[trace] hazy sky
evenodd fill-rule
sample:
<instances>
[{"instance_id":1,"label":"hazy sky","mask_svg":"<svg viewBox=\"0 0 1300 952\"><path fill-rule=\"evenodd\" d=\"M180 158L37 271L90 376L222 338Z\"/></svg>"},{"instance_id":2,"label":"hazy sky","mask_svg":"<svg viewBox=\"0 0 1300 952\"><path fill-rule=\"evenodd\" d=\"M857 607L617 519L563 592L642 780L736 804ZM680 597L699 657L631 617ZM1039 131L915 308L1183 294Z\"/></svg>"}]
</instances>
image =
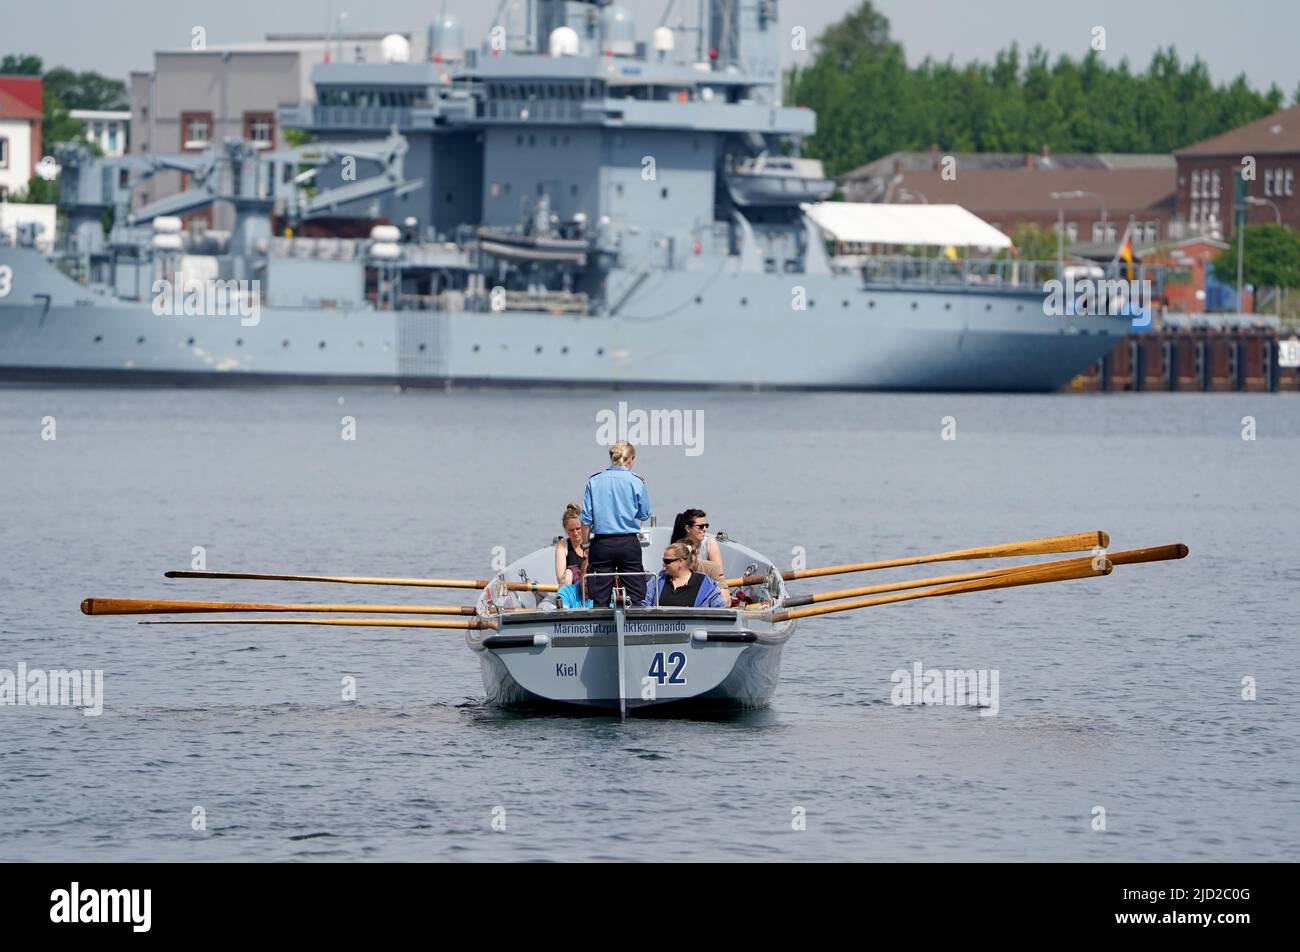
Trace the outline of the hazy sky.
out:
<instances>
[{"instance_id":1,"label":"hazy sky","mask_svg":"<svg viewBox=\"0 0 1300 952\"><path fill-rule=\"evenodd\" d=\"M1300 82L1300 61L1295 45L1300 33L1300 0L1123 0L877 0L876 7L890 18L895 39L902 41L911 64L925 57L987 60L1015 39L1025 47L1040 44L1054 54L1087 52L1093 26L1106 28L1108 58L1145 68L1155 47L1173 45L1188 59L1197 54L1207 62L1217 82L1244 73L1258 89L1277 82L1289 101ZM123 0L0 0L0 52L39 53L47 64L97 70L124 80L129 70L151 68L153 50L188 46L192 26L204 26L211 44L259 39L266 33L325 29L330 3L325 0ZM332 0L333 12L347 11L346 28L378 31L399 30L421 34L444 0ZM803 25L811 37L857 5L856 0L779 0L783 31ZM447 8L461 18L472 46L482 39L500 0L447 0ZM639 36L646 39L670 0L624 0L636 17ZM674 15L694 16L699 0L675 0ZM791 63L809 55L786 52Z\"/></svg>"}]
</instances>

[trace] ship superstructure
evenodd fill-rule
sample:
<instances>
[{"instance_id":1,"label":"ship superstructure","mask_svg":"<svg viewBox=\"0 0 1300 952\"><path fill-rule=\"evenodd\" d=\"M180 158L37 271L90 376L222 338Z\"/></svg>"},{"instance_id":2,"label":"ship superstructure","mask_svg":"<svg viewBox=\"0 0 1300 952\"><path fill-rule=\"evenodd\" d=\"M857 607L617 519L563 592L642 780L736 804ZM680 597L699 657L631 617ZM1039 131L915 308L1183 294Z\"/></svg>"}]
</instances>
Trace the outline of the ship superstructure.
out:
<instances>
[{"instance_id":1,"label":"ship superstructure","mask_svg":"<svg viewBox=\"0 0 1300 952\"><path fill-rule=\"evenodd\" d=\"M276 152L229 140L201 154L93 159L77 148L61 151L68 248L56 263L30 247L0 248L0 268L12 272L8 294L0 298L0 374L39 379L121 376L137 380L474 382L570 384L996 390L1051 390L1087 368L1129 329L1129 318L1044 313L1042 268L1011 260L834 261L808 207L829 199L834 188L817 161L800 157L800 142L816 128L812 111L783 104L775 1L712 0L694 27L659 25L643 43L626 9L580 0L530 0L522 24L498 23L478 48L468 48L455 18L443 14L430 28L428 58L415 63L399 42L385 63L321 63L313 72L317 102L281 108L280 123L312 133L316 142ZM141 178L163 169L186 172L188 189L132 209L130 194ZM235 209L231 232L185 229L179 216L219 201ZM188 285L227 291L185 298ZM324 220L335 229L329 237L307 237Z\"/></svg>"}]
</instances>

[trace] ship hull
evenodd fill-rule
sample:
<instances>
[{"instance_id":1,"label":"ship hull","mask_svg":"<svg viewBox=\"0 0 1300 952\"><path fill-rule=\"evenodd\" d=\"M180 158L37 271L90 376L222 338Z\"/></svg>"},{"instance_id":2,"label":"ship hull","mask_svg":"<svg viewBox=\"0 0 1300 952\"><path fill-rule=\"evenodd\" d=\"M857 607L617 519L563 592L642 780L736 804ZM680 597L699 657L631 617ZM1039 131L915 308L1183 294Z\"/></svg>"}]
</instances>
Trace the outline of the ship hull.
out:
<instances>
[{"instance_id":1,"label":"ship hull","mask_svg":"<svg viewBox=\"0 0 1300 952\"><path fill-rule=\"evenodd\" d=\"M404 311L263 307L256 316L159 316L149 300L127 301L94 293L68 279L35 251L0 248L0 264L12 262L15 278L10 295L0 301L0 379L45 382L228 385L374 383L420 386L469 385L1045 392L1057 389L1109 352L1130 326L1122 317L1046 316L1041 293L868 287L855 275L663 272L644 286L613 315ZM809 303L803 310L793 307L796 287Z\"/></svg>"}]
</instances>

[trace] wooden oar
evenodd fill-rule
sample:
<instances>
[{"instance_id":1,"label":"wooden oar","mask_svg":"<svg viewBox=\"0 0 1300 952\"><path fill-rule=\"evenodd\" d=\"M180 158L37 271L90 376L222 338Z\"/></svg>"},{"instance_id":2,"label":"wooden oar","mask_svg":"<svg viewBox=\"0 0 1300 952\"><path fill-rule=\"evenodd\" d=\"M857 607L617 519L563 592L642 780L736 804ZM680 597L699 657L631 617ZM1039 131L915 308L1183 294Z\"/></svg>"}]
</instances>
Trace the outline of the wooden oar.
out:
<instances>
[{"instance_id":1,"label":"wooden oar","mask_svg":"<svg viewBox=\"0 0 1300 952\"><path fill-rule=\"evenodd\" d=\"M782 578L786 581L937 562L1085 551L1097 548L1106 548L1110 537L1103 531L1061 535L927 555L869 562L838 565L782 572ZM729 587L759 584L766 578L764 574L725 580Z\"/></svg>"},{"instance_id":2,"label":"wooden oar","mask_svg":"<svg viewBox=\"0 0 1300 952\"><path fill-rule=\"evenodd\" d=\"M168 578L188 578L315 582L399 586L471 589L480 589L497 580L442 579L385 577L328 576L195 571L168 571L163 574ZM559 585L537 583L506 582L509 591L556 592Z\"/></svg>"},{"instance_id":3,"label":"wooden oar","mask_svg":"<svg viewBox=\"0 0 1300 952\"><path fill-rule=\"evenodd\" d=\"M497 627L494 620L481 618L467 619L368 618L364 619L340 618L277 618L237 619L176 619L141 621L139 625L316 625L362 627L426 628L472 630Z\"/></svg>"},{"instance_id":4,"label":"wooden oar","mask_svg":"<svg viewBox=\"0 0 1300 952\"><path fill-rule=\"evenodd\" d=\"M426 605L359 604L242 603L234 602L168 600L162 599L88 598L81 603L81 611L87 615L116 615L227 612L279 612L284 611L354 613L374 613L460 615L472 616L477 614L475 607L470 605L448 606Z\"/></svg>"},{"instance_id":5,"label":"wooden oar","mask_svg":"<svg viewBox=\"0 0 1300 952\"><path fill-rule=\"evenodd\" d=\"M1067 559L1069 564L1055 568L1041 568L1034 566L1025 566L1001 576L916 591L910 591L870 598L773 612L769 617L771 621L776 622L924 598L967 593L1019 586L1077 579L1110 574L1113 568L1110 560L1104 560L1100 569L1094 567L1092 558Z\"/></svg>"},{"instance_id":6,"label":"wooden oar","mask_svg":"<svg viewBox=\"0 0 1300 952\"><path fill-rule=\"evenodd\" d=\"M1001 577L1029 568L1057 568L1078 563L1077 559L1037 563L1033 565L996 568L967 573L903 581L824 592L790 598L783 603L783 608L792 608L844 598L863 596L990 578ZM1187 555L1189 549L1181 543L1108 553L1105 557L1114 565L1181 559Z\"/></svg>"}]
</instances>

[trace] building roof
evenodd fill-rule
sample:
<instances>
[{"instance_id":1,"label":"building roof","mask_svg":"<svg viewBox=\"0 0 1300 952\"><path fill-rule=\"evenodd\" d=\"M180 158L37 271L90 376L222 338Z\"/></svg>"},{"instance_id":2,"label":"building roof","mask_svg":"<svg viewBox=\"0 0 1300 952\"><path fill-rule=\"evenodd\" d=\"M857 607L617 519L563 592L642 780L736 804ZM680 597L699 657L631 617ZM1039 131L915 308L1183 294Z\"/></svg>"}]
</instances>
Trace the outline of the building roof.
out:
<instances>
[{"instance_id":1,"label":"building roof","mask_svg":"<svg viewBox=\"0 0 1300 952\"><path fill-rule=\"evenodd\" d=\"M1300 104L1250 122L1176 151L1175 157L1215 156L1230 155L1238 157L1249 154L1300 153Z\"/></svg>"},{"instance_id":2,"label":"building roof","mask_svg":"<svg viewBox=\"0 0 1300 952\"><path fill-rule=\"evenodd\" d=\"M43 117L42 110L33 108L6 89L0 87L0 120L10 119L33 120L40 121Z\"/></svg>"},{"instance_id":3,"label":"building roof","mask_svg":"<svg viewBox=\"0 0 1300 952\"><path fill-rule=\"evenodd\" d=\"M71 118L79 120L106 120L129 121L131 117L130 110L101 110L73 109L68 111Z\"/></svg>"},{"instance_id":4,"label":"building roof","mask_svg":"<svg viewBox=\"0 0 1300 952\"><path fill-rule=\"evenodd\" d=\"M43 115L43 81L40 77L21 75L0 75L0 90L9 94L29 109L34 110L38 118Z\"/></svg>"},{"instance_id":5,"label":"building roof","mask_svg":"<svg viewBox=\"0 0 1300 952\"><path fill-rule=\"evenodd\" d=\"M1086 191L1098 194L1109 212L1154 209L1174 202L1176 191L1176 172L1174 168L1102 169L1001 169L986 171L963 171L959 163L955 179L945 180L937 171L902 173L893 190L895 197L901 191L907 191L931 203L948 203L960 205L986 218L1002 213L1056 212L1059 203L1050 196L1054 192ZM1068 211L1100 207L1096 197L1061 199L1061 205Z\"/></svg>"},{"instance_id":6,"label":"building roof","mask_svg":"<svg viewBox=\"0 0 1300 952\"><path fill-rule=\"evenodd\" d=\"M927 151L903 151L892 153L845 173L838 180L843 183L893 174L896 170L907 172L930 170L946 155L954 155L958 170L975 171L1033 168L1041 170L1066 169L1174 168L1177 164L1173 156L1166 154L1066 153L1055 155L1048 153L949 153L933 148Z\"/></svg>"},{"instance_id":7,"label":"building roof","mask_svg":"<svg viewBox=\"0 0 1300 952\"><path fill-rule=\"evenodd\" d=\"M911 205L834 202L801 205L803 209L818 226L838 241L866 244L944 246L1007 248L1012 244L1008 237L968 211L955 205Z\"/></svg>"}]
</instances>

